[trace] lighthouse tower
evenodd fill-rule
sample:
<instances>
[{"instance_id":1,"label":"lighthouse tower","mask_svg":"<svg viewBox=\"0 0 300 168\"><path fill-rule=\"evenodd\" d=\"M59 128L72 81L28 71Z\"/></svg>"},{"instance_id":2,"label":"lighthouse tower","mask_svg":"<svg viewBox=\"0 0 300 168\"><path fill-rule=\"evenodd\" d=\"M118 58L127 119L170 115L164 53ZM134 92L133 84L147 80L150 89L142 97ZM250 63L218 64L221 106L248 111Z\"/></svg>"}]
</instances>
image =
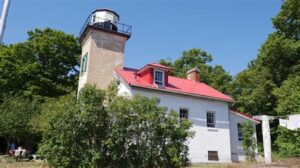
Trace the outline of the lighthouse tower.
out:
<instances>
[{"instance_id":1,"label":"lighthouse tower","mask_svg":"<svg viewBox=\"0 0 300 168\"><path fill-rule=\"evenodd\" d=\"M99 89L105 89L115 77L114 70L117 68L122 68L124 61L124 53L125 45L126 41L130 38L131 34L131 26L120 23L119 22L120 17L117 13L111 10L107 9L98 9L93 12L87 19L85 23L80 32L80 39L79 39L82 50L80 68L80 74L79 78L78 91L87 83L91 84L95 84Z\"/></svg>"}]
</instances>

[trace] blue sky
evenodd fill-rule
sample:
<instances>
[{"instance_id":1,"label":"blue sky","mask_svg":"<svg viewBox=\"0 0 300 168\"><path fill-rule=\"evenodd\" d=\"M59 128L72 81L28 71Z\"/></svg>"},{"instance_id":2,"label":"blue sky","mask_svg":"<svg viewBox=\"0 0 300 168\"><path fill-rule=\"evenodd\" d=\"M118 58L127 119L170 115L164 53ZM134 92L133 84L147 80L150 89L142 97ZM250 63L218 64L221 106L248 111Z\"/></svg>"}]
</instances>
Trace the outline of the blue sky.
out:
<instances>
[{"instance_id":1,"label":"blue sky","mask_svg":"<svg viewBox=\"0 0 300 168\"><path fill-rule=\"evenodd\" d=\"M11 0L10 8L4 40L4 43L9 44L25 41L27 37L26 31L36 28L43 28L48 27L61 30L67 33L73 34L77 36L87 16L94 10L100 8L109 8L115 10L120 16L120 22L133 26L132 36L126 44L125 59L125 65L129 67L138 68L148 63L154 62L162 58L170 58L174 60L180 56L182 51L192 48L200 48L214 55L212 65L218 64L223 66L230 74L235 75L247 67L247 63L255 58L259 49L270 33L274 31L271 20L278 12L283 0L171 0L81 0ZM3 0L0 0L0 6L2 10Z\"/></svg>"}]
</instances>

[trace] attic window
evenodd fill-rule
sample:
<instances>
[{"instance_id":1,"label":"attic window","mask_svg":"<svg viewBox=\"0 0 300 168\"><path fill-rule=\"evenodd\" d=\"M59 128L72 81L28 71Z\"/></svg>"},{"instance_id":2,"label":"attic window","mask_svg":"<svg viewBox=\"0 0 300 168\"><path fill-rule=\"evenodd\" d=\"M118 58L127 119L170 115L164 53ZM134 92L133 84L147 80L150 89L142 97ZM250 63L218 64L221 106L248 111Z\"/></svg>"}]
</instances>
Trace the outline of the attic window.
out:
<instances>
[{"instance_id":1,"label":"attic window","mask_svg":"<svg viewBox=\"0 0 300 168\"><path fill-rule=\"evenodd\" d=\"M164 83L164 72L159 70L154 70L154 83L158 85L163 85Z\"/></svg>"}]
</instances>

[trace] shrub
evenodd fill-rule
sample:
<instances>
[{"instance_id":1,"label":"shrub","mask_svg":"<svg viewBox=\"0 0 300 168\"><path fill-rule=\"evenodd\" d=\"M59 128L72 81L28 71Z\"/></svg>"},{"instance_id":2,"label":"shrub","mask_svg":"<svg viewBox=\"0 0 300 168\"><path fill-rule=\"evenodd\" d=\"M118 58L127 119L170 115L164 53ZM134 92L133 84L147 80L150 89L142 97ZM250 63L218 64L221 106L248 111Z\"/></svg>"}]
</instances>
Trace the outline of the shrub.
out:
<instances>
[{"instance_id":1,"label":"shrub","mask_svg":"<svg viewBox=\"0 0 300 168\"><path fill-rule=\"evenodd\" d=\"M191 123L186 120L179 122L178 114L173 111L167 114L167 109L163 107L159 107L159 100L156 98L149 98L141 96L133 96L132 98L115 96L110 90L106 92L96 89L95 86L87 86L82 89L78 101L74 95L62 97L58 100L51 102L49 108L45 109L43 114L46 119L47 125L42 128L48 128L44 132L45 135L40 148L40 152L46 157L52 167L58 167L185 167L188 163L188 148L186 144L186 139L192 136L192 132L190 131Z\"/></svg>"},{"instance_id":2,"label":"shrub","mask_svg":"<svg viewBox=\"0 0 300 168\"><path fill-rule=\"evenodd\" d=\"M284 157L300 157L300 129L294 130L290 130L284 127L279 126L278 131L278 136L275 142L276 145L278 149L278 152L279 156Z\"/></svg>"},{"instance_id":3,"label":"shrub","mask_svg":"<svg viewBox=\"0 0 300 168\"><path fill-rule=\"evenodd\" d=\"M254 131L253 124L250 121L242 123L242 130L243 138L242 145L243 149L245 152L246 156L246 160L250 162L254 162L256 157L257 146L256 141L254 134L255 133Z\"/></svg>"}]
</instances>

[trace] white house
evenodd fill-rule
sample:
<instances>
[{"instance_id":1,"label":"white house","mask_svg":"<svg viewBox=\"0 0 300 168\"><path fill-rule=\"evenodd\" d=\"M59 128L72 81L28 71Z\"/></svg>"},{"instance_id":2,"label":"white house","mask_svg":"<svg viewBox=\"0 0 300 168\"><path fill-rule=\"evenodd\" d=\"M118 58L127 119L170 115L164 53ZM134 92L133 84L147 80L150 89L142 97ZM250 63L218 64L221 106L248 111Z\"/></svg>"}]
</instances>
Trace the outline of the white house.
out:
<instances>
[{"instance_id":1,"label":"white house","mask_svg":"<svg viewBox=\"0 0 300 168\"><path fill-rule=\"evenodd\" d=\"M187 72L187 79L179 78L170 75L171 68L156 63L148 64L139 69L127 68L123 66L125 43L131 37L131 27L124 24L118 23L119 15L113 11L108 9L100 9L94 11L82 28L80 35L80 41L82 48L81 68L78 91L87 83L96 84L97 88L105 89L113 79L117 78L120 82L119 89L119 95L132 96L138 94L150 97L157 97L161 100L160 105L166 107L170 110L174 110L178 111L180 117L189 119L192 123L192 128L195 132L195 137L189 140L190 157L192 162L224 162L241 161L245 159L244 153L241 147L242 136L239 127L241 123L247 120L251 121L255 127L258 122L248 115L241 112L229 110L229 104L235 101L231 97L227 96L200 81L199 71L195 68ZM97 18L101 16L105 18Z\"/></svg>"}]
</instances>

